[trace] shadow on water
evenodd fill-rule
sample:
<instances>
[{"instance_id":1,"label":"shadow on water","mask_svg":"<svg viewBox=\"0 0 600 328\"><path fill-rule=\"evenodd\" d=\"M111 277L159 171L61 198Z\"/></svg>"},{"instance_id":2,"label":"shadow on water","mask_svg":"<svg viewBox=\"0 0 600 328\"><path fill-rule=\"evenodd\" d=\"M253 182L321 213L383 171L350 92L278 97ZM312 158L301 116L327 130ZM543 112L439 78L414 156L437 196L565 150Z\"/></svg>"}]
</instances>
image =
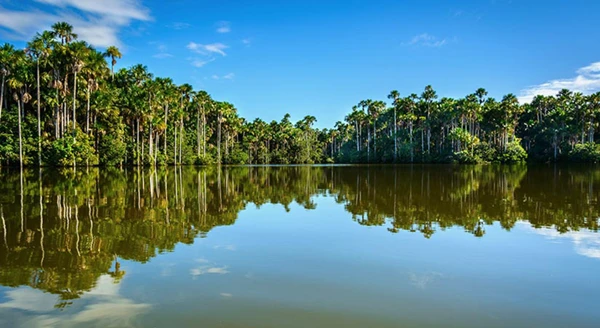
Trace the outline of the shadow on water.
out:
<instances>
[{"instance_id":1,"label":"shadow on water","mask_svg":"<svg viewBox=\"0 0 600 328\"><path fill-rule=\"evenodd\" d=\"M280 204L288 211L294 202L307 209L316 209L315 196L333 197L349 214L349 218L363 226L381 226L393 233L408 231L420 233L427 238L449 227L462 227L464 231L477 237L484 237L488 225L497 223L509 231L519 221L527 221L535 228L550 227L561 233L582 229L597 231L600 214L598 203L600 184L600 167L460 166L296 166L292 167L240 167L206 168L188 167L149 169L106 169L25 171L22 175L17 171L0 170L0 211L2 235L0 250L0 284L6 286L28 286L61 296L57 308L69 305L69 301L94 288L100 276L109 274L117 283L126 273L120 269L120 259L131 260L143 263L163 252L171 251L179 243L192 244L197 237L206 237L214 227L234 224L240 211L249 205Z\"/></svg>"}]
</instances>

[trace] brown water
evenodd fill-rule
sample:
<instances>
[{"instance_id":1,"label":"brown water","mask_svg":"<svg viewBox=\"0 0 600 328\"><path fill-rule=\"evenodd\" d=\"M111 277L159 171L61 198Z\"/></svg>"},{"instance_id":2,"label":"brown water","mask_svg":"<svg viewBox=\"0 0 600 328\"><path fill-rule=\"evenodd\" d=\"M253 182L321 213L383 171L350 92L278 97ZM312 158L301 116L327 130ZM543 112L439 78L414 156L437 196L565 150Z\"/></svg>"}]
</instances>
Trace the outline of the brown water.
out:
<instances>
[{"instance_id":1,"label":"brown water","mask_svg":"<svg viewBox=\"0 0 600 328\"><path fill-rule=\"evenodd\" d=\"M45 170L41 172L0 170L0 327L335 327L600 327L600 243L599 225L600 167L452 166L295 166L289 167L254 167L134 169Z\"/></svg>"}]
</instances>

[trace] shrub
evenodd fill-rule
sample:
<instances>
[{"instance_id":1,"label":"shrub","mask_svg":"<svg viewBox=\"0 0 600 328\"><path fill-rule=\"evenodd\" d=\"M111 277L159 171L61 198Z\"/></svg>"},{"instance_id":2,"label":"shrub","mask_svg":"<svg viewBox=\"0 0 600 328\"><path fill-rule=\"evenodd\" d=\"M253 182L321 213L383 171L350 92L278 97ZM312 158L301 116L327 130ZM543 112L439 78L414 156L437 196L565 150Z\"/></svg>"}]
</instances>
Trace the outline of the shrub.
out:
<instances>
[{"instance_id":1,"label":"shrub","mask_svg":"<svg viewBox=\"0 0 600 328\"><path fill-rule=\"evenodd\" d=\"M596 163L600 162L600 145L593 143L586 143L582 144L576 144L570 152L569 155L569 160L575 162Z\"/></svg>"},{"instance_id":2,"label":"shrub","mask_svg":"<svg viewBox=\"0 0 600 328\"><path fill-rule=\"evenodd\" d=\"M507 144L505 151L500 153L498 157L499 162L508 164L525 162L527 159L527 153L518 140L516 140Z\"/></svg>"}]
</instances>

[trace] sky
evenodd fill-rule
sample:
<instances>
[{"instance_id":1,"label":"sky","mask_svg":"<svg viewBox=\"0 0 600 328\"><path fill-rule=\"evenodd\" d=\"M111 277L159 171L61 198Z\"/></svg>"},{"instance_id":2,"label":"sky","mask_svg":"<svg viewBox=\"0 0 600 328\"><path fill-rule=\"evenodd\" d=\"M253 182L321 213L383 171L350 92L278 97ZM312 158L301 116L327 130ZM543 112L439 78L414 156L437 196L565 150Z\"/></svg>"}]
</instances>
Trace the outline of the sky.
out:
<instances>
[{"instance_id":1,"label":"sky","mask_svg":"<svg viewBox=\"0 0 600 328\"><path fill-rule=\"evenodd\" d=\"M101 49L114 44L122 50L123 58L117 62L117 69L143 63L155 76L170 77L178 84L189 83L197 90L206 90L214 99L233 103L240 114L250 120L259 117L267 121L279 120L288 112L294 121L311 114L317 118L316 127L331 127L351 111L351 107L363 99L386 100L390 90L398 90L403 97L413 93L420 94L426 85L432 85L440 97L463 97L481 87L487 88L490 96L501 99L504 94L513 93L524 103L537 94L552 95L565 88L589 94L600 90L600 21L596 18L600 10L600 1L558 0L401 1L367 0L239 0L235 1L151 0L0 0L0 42L9 42L21 47L38 31L48 29L56 21L68 21L81 38Z\"/></svg>"}]
</instances>

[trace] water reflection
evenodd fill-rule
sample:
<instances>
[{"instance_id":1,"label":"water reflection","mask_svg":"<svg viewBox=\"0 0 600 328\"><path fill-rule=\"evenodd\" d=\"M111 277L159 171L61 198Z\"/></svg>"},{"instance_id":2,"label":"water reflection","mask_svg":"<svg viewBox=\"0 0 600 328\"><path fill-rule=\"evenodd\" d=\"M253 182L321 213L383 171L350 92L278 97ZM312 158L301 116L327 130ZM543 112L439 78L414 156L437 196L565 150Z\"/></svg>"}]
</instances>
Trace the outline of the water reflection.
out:
<instances>
[{"instance_id":1,"label":"water reflection","mask_svg":"<svg viewBox=\"0 0 600 328\"><path fill-rule=\"evenodd\" d=\"M127 274L120 266L121 259L145 263L162 252L172 251L178 243L192 244L196 237L206 237L214 227L234 224L239 213L249 205L280 204L288 211L294 202L309 210L317 207L315 196L333 197L358 225L381 226L393 233L404 231L417 232L428 238L450 227L459 227L476 237L485 237L486 227L496 222L509 231L519 222L528 221L537 233L553 238L572 239L578 253L591 257L600 257L598 240L600 169L587 167L468 166L329 167L249 167L145 169L109 169L25 171L22 175L18 172L0 171L0 212L3 241L0 250L0 286L29 286L33 288L10 290L1 306L41 312L72 305L72 299L102 296L104 301L94 303L71 319L80 322L100 317L106 313L126 323L128 314L146 310L150 305L136 304L118 295L118 284ZM229 274L228 266L199 261L189 272L192 276ZM438 272L410 277L415 285L423 288L441 277ZM59 296L51 298L39 291L47 292Z\"/></svg>"}]
</instances>

